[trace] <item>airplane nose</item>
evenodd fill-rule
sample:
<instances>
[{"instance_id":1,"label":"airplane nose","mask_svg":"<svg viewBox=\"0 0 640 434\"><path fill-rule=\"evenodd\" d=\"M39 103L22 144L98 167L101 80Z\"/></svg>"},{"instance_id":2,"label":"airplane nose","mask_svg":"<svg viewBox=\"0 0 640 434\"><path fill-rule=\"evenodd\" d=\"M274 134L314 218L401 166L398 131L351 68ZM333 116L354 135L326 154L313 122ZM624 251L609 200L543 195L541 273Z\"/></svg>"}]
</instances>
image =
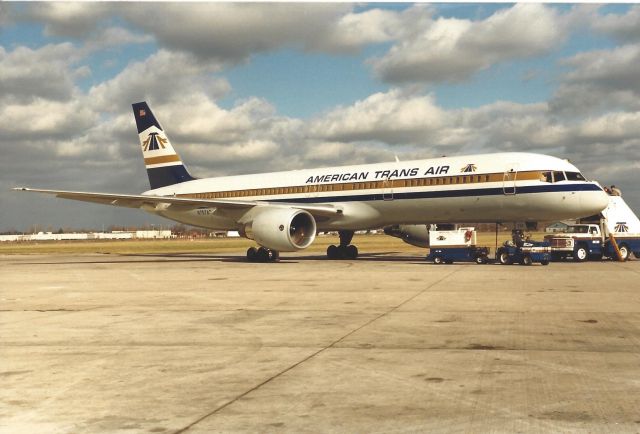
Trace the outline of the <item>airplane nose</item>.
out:
<instances>
[{"instance_id":1,"label":"airplane nose","mask_svg":"<svg viewBox=\"0 0 640 434\"><path fill-rule=\"evenodd\" d=\"M581 205L583 209L591 215L599 213L607 207L609 203L609 195L602 190L597 191L593 191L586 195L582 195Z\"/></svg>"}]
</instances>

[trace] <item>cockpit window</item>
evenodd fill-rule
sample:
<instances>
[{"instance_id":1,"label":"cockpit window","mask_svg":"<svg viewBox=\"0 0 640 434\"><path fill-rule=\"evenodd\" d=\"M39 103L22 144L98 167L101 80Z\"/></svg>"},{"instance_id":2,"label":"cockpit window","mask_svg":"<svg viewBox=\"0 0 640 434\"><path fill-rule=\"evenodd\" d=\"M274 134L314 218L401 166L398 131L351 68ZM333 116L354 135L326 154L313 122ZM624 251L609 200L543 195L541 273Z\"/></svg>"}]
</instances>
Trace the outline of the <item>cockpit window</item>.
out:
<instances>
[{"instance_id":1,"label":"cockpit window","mask_svg":"<svg viewBox=\"0 0 640 434\"><path fill-rule=\"evenodd\" d=\"M554 182L557 182L566 180L564 173L565 172L559 171L555 171L554 173L553 171Z\"/></svg>"},{"instance_id":2,"label":"cockpit window","mask_svg":"<svg viewBox=\"0 0 640 434\"><path fill-rule=\"evenodd\" d=\"M543 182L553 183L552 173L549 171L546 172L543 172L542 171L540 180Z\"/></svg>"},{"instance_id":3,"label":"cockpit window","mask_svg":"<svg viewBox=\"0 0 640 434\"><path fill-rule=\"evenodd\" d=\"M567 180L572 181L584 181L586 180L582 174L578 172L566 172L566 176Z\"/></svg>"}]
</instances>

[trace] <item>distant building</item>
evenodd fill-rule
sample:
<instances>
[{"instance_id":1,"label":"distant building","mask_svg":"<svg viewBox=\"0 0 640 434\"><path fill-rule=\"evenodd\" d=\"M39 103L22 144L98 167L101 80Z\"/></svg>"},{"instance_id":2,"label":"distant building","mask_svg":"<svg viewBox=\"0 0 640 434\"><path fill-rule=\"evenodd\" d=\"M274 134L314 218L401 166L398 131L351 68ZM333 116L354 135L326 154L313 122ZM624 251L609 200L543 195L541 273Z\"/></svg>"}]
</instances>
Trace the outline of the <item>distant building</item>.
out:
<instances>
[{"instance_id":1,"label":"distant building","mask_svg":"<svg viewBox=\"0 0 640 434\"><path fill-rule=\"evenodd\" d=\"M77 233L63 233L39 232L36 234L12 235L0 235L0 242L56 241L89 240L112 240L135 239L167 239L174 238L170 230L150 230L148 231L125 231L103 232Z\"/></svg>"},{"instance_id":2,"label":"distant building","mask_svg":"<svg viewBox=\"0 0 640 434\"><path fill-rule=\"evenodd\" d=\"M560 222L556 222L549 225L545 228L545 232L550 233L562 232L565 231L568 226L576 223L573 221L558 221Z\"/></svg>"},{"instance_id":3,"label":"distant building","mask_svg":"<svg viewBox=\"0 0 640 434\"><path fill-rule=\"evenodd\" d=\"M140 239L168 239L172 238L171 230L139 230L135 232L135 238Z\"/></svg>"}]
</instances>

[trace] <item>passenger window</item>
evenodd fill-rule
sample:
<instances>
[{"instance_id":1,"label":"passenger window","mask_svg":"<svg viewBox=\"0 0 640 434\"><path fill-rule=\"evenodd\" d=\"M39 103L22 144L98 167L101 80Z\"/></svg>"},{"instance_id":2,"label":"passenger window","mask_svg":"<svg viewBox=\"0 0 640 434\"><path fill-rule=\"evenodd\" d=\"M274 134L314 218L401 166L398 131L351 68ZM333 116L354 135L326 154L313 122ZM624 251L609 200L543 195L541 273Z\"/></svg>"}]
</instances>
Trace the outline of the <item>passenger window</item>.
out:
<instances>
[{"instance_id":1,"label":"passenger window","mask_svg":"<svg viewBox=\"0 0 640 434\"><path fill-rule=\"evenodd\" d=\"M554 182L557 182L566 180L564 173L565 172L559 171L554 171L553 174Z\"/></svg>"}]
</instances>

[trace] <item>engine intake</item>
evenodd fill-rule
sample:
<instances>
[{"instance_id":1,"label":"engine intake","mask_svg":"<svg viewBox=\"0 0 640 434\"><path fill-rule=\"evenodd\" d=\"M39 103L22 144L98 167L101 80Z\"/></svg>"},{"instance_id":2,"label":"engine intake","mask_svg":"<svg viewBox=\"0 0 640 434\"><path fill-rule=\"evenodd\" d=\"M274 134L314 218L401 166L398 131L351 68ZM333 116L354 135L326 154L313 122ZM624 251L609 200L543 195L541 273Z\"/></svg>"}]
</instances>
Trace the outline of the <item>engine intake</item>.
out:
<instances>
[{"instance_id":1,"label":"engine intake","mask_svg":"<svg viewBox=\"0 0 640 434\"><path fill-rule=\"evenodd\" d=\"M255 241L262 246L271 249L284 252L297 251L306 248L315 240L316 232L316 222L312 215L306 211L302 210L286 208L265 208L258 211L251 221L242 228L240 232L244 236Z\"/></svg>"}]
</instances>

